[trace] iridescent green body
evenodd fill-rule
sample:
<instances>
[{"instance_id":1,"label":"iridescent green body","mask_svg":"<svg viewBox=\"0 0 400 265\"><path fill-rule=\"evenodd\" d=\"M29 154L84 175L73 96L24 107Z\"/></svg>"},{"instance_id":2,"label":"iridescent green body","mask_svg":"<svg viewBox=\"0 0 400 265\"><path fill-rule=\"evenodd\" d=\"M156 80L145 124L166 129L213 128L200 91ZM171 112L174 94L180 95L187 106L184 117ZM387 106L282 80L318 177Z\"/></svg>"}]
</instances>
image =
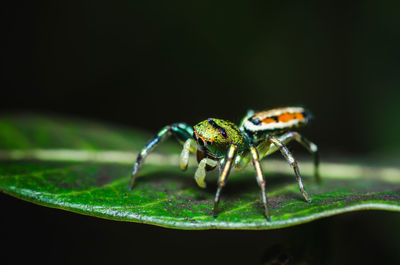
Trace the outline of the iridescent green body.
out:
<instances>
[{"instance_id":1,"label":"iridescent green body","mask_svg":"<svg viewBox=\"0 0 400 265\"><path fill-rule=\"evenodd\" d=\"M248 139L242 134L237 126L232 122L220 119L210 118L197 124L193 127L194 131L194 137L208 152L208 154L215 158L221 158L225 156L229 147L233 144L237 145L238 149L237 151L239 154L243 152L248 149L249 145Z\"/></svg>"},{"instance_id":2,"label":"iridescent green body","mask_svg":"<svg viewBox=\"0 0 400 265\"><path fill-rule=\"evenodd\" d=\"M314 155L315 175L319 181L318 168L318 149L316 145L303 137L299 133L290 130L307 124L311 116L303 107L284 107L259 112L249 111L241 123L239 127L230 121L214 118L210 118L199 123L192 127L184 123L175 123L164 127L158 133L140 152L135 162L129 187L132 188L138 171L147 155L163 140L170 135L174 135L183 146L180 158L180 166L182 170L186 170L188 165L190 152L197 155L198 166L194 176L199 187L206 188L205 178L207 170L211 170L217 167L220 169L217 192L215 197L213 214L216 218L221 191L227 181L231 168L240 169L246 167L251 160L256 172L256 178L262 193L262 202L264 206L266 219L270 220L268 204L266 193L266 184L261 167L260 160L269 155L279 150L293 169L297 179L300 190L307 202L312 202L303 186L298 165L292 154L286 146L290 141L294 140L304 146L308 151Z\"/></svg>"}]
</instances>

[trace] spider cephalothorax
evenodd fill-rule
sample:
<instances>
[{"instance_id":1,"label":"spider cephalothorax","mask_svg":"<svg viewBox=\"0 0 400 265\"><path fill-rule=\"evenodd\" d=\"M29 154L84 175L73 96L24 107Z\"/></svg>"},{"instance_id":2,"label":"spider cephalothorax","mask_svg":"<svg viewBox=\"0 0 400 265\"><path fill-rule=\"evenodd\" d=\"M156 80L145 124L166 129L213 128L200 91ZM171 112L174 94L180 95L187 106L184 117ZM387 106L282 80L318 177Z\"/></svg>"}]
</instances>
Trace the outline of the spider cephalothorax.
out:
<instances>
[{"instance_id":1,"label":"spider cephalothorax","mask_svg":"<svg viewBox=\"0 0 400 265\"><path fill-rule=\"evenodd\" d=\"M132 188L138 171L148 153L156 147L158 143L169 135L174 135L183 146L180 158L180 166L183 171L187 168L190 152L195 153L199 164L195 174L195 180L200 187L206 187L205 178L207 170L211 170L218 166L220 170L217 192L215 197L213 213L216 217L221 191L226 183L228 175L233 165L237 169L244 168L252 160L256 173L257 181L261 189L266 218L270 219L264 179L260 163L261 159L279 150L293 168L301 191L306 201L312 202L304 188L297 163L285 144L295 139L314 155L315 175L319 180L318 169L318 149L316 145L303 137L298 133L291 130L297 127L307 124L311 116L303 107L284 107L259 112L249 111L238 128L233 122L220 119L210 118L199 123L192 127L184 123L178 123L166 126L145 146L139 154L135 163L129 188Z\"/></svg>"},{"instance_id":2,"label":"spider cephalothorax","mask_svg":"<svg viewBox=\"0 0 400 265\"><path fill-rule=\"evenodd\" d=\"M211 157L220 158L224 157L226 154L226 152L231 144L235 144L239 146L238 153L241 153L248 148L248 144L247 139L240 131L238 127L230 121L226 121L221 119L210 118L206 120L199 123L193 127L194 131L193 136L196 140L202 149L206 151Z\"/></svg>"}]
</instances>

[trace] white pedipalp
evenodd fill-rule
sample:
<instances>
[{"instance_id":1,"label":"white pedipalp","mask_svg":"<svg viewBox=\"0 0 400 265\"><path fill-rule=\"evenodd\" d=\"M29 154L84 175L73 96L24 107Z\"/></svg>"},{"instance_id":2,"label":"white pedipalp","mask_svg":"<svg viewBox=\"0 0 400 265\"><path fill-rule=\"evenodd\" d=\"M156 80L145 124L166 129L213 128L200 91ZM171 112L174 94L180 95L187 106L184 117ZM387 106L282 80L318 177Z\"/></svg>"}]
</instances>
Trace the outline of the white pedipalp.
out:
<instances>
[{"instance_id":1,"label":"white pedipalp","mask_svg":"<svg viewBox=\"0 0 400 265\"><path fill-rule=\"evenodd\" d=\"M206 166L208 165L214 167L218 165L218 162L214 160L207 158L203 158L199 163L198 167L195 173L195 180L199 187L204 188L206 187L205 179L206 175Z\"/></svg>"},{"instance_id":2,"label":"white pedipalp","mask_svg":"<svg viewBox=\"0 0 400 265\"><path fill-rule=\"evenodd\" d=\"M190 138L184 143L183 148L180 157L180 166L181 170L186 170L188 165L189 160L189 156L190 152L195 152L197 144L195 140Z\"/></svg>"}]
</instances>

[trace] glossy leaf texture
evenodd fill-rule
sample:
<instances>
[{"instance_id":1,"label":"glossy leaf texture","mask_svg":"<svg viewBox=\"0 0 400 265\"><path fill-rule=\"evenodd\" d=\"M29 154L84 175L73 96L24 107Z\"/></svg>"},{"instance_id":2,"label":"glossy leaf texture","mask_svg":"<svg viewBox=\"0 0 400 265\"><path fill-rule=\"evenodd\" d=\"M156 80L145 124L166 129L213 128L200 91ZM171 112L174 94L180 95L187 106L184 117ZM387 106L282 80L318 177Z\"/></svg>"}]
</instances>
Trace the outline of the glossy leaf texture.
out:
<instances>
[{"instance_id":1,"label":"glossy leaf texture","mask_svg":"<svg viewBox=\"0 0 400 265\"><path fill-rule=\"evenodd\" d=\"M300 224L324 217L356 210L374 209L400 211L400 168L393 166L382 166L359 163L333 163L323 162L321 166L322 184L316 184L312 174L312 163L299 161L305 186L312 198L312 203L306 203L300 192L293 173L288 164L277 156L263 161L264 174L267 180L267 191L270 205L271 221L267 221L263 215L263 207L260 201L260 191L255 180L255 173L250 164L246 170L232 172L221 199L219 216L215 219L211 213L216 186L217 172L209 172L207 176L207 189L198 188L193 178L196 162L191 160L191 165L186 172L179 171L179 146L171 141L162 146L149 156L132 191L127 190L132 164L138 151L144 145L151 135L129 129L62 117L33 115L9 115L0 117L0 188L2 192L37 204L108 219L144 223L179 229L273 229Z\"/></svg>"}]
</instances>

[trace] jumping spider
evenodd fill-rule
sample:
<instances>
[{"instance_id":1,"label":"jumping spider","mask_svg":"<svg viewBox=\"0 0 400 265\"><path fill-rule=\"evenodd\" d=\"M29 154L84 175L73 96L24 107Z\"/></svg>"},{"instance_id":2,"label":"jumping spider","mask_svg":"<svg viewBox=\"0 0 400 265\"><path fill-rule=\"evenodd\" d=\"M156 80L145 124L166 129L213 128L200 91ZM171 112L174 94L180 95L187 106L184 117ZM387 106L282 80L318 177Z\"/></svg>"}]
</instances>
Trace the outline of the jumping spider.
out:
<instances>
[{"instance_id":1,"label":"jumping spider","mask_svg":"<svg viewBox=\"0 0 400 265\"><path fill-rule=\"evenodd\" d=\"M147 155L163 140L173 134L184 147L180 156L180 168L185 171L188 165L189 153L195 153L199 164L195 174L195 179L198 185L203 188L206 186L205 179L206 171L219 167L220 173L214 203L213 216L217 217L218 206L222 189L225 185L232 165L236 169L241 169L247 166L251 159L256 172L256 178L262 194L262 202L264 206L266 219L270 220L268 204L265 188L265 182L260 164L261 159L279 150L293 169L301 192L307 202L312 202L303 186L299 169L296 161L286 145L293 140L298 142L314 155L315 175L319 181L318 166L319 162L317 146L292 129L308 124L311 117L310 113L301 107L283 107L257 112L249 111L238 127L230 121L214 118L210 118L199 123L192 127L184 123L175 123L164 127L158 133L140 152L135 162L129 187L133 187L138 171Z\"/></svg>"}]
</instances>

